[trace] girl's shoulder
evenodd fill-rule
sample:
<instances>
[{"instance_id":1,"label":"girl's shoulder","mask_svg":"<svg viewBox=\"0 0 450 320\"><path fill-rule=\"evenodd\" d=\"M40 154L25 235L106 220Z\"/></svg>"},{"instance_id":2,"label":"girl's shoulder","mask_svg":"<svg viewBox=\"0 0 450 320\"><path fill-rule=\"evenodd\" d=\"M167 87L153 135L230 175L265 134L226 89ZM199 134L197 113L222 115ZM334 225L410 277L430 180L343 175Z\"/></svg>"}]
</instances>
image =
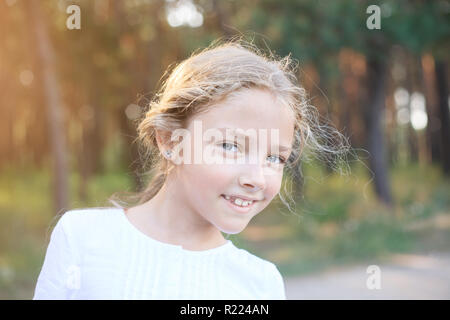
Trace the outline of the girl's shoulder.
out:
<instances>
[{"instance_id":1,"label":"girl's shoulder","mask_svg":"<svg viewBox=\"0 0 450 320\"><path fill-rule=\"evenodd\" d=\"M79 238L85 241L89 238L98 238L104 236L105 232L110 233L115 229L114 226L120 225L120 221L122 209L113 207L97 207L93 208L85 208L68 210L60 216L57 225L60 225L67 237L74 238L75 241Z\"/></svg>"},{"instance_id":2,"label":"girl's shoulder","mask_svg":"<svg viewBox=\"0 0 450 320\"><path fill-rule=\"evenodd\" d=\"M94 207L92 208L85 208L73 209L69 210L62 214L60 218L61 222L66 225L68 224L75 227L80 224L84 226L95 224L96 222L103 223L106 221L112 222L118 218L120 218L120 214L124 211L120 208L110 207Z\"/></svg>"}]
</instances>

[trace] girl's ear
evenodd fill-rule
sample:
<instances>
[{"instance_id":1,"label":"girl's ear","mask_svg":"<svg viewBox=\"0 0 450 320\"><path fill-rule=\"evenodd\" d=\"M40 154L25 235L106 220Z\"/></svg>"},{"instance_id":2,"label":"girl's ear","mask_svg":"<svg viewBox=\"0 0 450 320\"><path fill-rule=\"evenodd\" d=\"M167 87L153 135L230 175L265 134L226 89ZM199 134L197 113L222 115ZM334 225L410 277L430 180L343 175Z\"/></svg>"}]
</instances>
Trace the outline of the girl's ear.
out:
<instances>
[{"instance_id":1,"label":"girl's ear","mask_svg":"<svg viewBox=\"0 0 450 320\"><path fill-rule=\"evenodd\" d=\"M155 130L156 139L160 152L163 153L167 150L170 149L170 144L169 146L170 140L170 134L166 132L162 132L157 130Z\"/></svg>"}]
</instances>

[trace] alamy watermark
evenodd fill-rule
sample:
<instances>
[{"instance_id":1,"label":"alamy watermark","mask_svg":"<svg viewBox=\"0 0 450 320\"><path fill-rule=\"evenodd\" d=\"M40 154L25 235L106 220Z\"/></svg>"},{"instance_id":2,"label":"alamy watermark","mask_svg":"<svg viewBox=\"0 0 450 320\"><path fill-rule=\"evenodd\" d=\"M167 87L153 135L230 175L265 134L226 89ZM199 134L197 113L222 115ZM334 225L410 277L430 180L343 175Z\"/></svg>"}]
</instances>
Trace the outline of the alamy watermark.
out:
<instances>
[{"instance_id":1,"label":"alamy watermark","mask_svg":"<svg viewBox=\"0 0 450 320\"><path fill-rule=\"evenodd\" d=\"M193 124L193 135L190 130L184 129L178 129L174 130L170 138L175 144L171 150L170 160L176 164L259 164L262 160L268 162L265 168L269 168L279 167L286 162L291 150L291 146L280 146L280 136L279 129L255 129L251 128L246 130L239 128L212 128L202 131L202 120L194 120ZM267 157L271 157L269 161L267 161ZM269 169L268 173L273 171Z\"/></svg>"},{"instance_id":2,"label":"alamy watermark","mask_svg":"<svg viewBox=\"0 0 450 320\"><path fill-rule=\"evenodd\" d=\"M366 281L366 285L369 290L375 290L373 289L380 290L381 288L381 270L379 266L375 265L371 265L367 267L366 273L370 274Z\"/></svg>"},{"instance_id":3,"label":"alamy watermark","mask_svg":"<svg viewBox=\"0 0 450 320\"><path fill-rule=\"evenodd\" d=\"M377 5L371 5L367 7L366 12L366 13L371 15L366 19L366 25L369 30L377 29L381 29L381 8Z\"/></svg>"},{"instance_id":4,"label":"alamy watermark","mask_svg":"<svg viewBox=\"0 0 450 320\"><path fill-rule=\"evenodd\" d=\"M79 266L75 265L70 265L66 270L67 277L66 280L66 288L76 290L80 289L81 285L81 270Z\"/></svg>"},{"instance_id":5,"label":"alamy watermark","mask_svg":"<svg viewBox=\"0 0 450 320\"><path fill-rule=\"evenodd\" d=\"M66 9L66 13L71 15L67 16L66 22L66 26L69 30L73 30L75 29L80 30L81 28L81 11L79 6L77 5L71 4L73 5L69 5Z\"/></svg>"}]
</instances>

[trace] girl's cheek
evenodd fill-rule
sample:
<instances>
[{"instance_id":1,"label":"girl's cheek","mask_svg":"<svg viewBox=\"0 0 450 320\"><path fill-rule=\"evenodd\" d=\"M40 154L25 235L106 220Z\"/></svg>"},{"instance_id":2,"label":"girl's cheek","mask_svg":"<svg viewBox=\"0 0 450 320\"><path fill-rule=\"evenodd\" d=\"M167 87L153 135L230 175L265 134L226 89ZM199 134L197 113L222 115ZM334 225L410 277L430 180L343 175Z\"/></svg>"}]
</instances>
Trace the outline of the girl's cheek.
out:
<instances>
[{"instance_id":1,"label":"girl's cheek","mask_svg":"<svg viewBox=\"0 0 450 320\"><path fill-rule=\"evenodd\" d=\"M271 175L267 176L266 192L266 196L271 199L276 196L279 192L281 188L282 178L282 174L273 174L275 175Z\"/></svg>"},{"instance_id":2,"label":"girl's cheek","mask_svg":"<svg viewBox=\"0 0 450 320\"><path fill-rule=\"evenodd\" d=\"M212 165L203 164L201 165L195 165L195 169L191 170L191 174L190 174L192 181L196 181L196 185L200 187L205 188L204 190L212 191L216 189L222 189L217 191L222 192L229 187L237 173L233 170L232 166Z\"/></svg>"},{"instance_id":3,"label":"girl's cheek","mask_svg":"<svg viewBox=\"0 0 450 320\"><path fill-rule=\"evenodd\" d=\"M238 173L237 172L233 167L232 165L206 165L207 175L211 182L219 185L227 185L229 186Z\"/></svg>"}]
</instances>

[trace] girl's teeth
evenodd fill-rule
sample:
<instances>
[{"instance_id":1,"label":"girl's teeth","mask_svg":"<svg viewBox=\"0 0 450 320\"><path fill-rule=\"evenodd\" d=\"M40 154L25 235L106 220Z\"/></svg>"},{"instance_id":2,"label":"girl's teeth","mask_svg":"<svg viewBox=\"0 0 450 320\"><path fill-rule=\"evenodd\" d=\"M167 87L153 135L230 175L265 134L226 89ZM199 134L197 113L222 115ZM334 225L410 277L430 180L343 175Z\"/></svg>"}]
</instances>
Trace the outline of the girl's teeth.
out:
<instances>
[{"instance_id":1,"label":"girl's teeth","mask_svg":"<svg viewBox=\"0 0 450 320\"><path fill-rule=\"evenodd\" d=\"M233 200L230 196L224 195L224 198L227 200L231 200L231 202L239 206L241 206L243 207L251 205L254 202L251 200L245 200L238 198L233 198Z\"/></svg>"},{"instance_id":2,"label":"girl's teeth","mask_svg":"<svg viewBox=\"0 0 450 320\"><path fill-rule=\"evenodd\" d=\"M224 198L227 200L231 200L231 202L239 206L241 206L243 207L251 205L254 202L251 200L245 200L238 198L231 199L231 197L226 195L224 195Z\"/></svg>"}]
</instances>

